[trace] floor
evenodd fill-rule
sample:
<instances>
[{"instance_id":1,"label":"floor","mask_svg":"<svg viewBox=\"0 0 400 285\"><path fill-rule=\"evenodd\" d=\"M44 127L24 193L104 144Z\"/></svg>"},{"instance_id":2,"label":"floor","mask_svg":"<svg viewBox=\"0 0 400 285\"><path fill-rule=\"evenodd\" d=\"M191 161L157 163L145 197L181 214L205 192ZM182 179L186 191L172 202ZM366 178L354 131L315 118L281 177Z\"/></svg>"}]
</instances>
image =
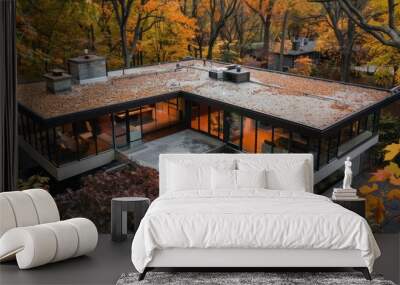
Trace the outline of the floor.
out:
<instances>
[{"instance_id":1,"label":"floor","mask_svg":"<svg viewBox=\"0 0 400 285\"><path fill-rule=\"evenodd\" d=\"M130 249L132 237L123 242L119 243L112 242L109 235L100 235L97 249L88 256L81 257L48 265L34 269L28 270L19 270L15 262L11 262L0 265L0 285L23 284L41 285L48 284L96 284L100 285L105 284L115 284L121 274L127 272L133 272L134 269L130 259ZM376 234L376 239L382 252L382 256L376 262L374 270L375 273L383 274L385 278L393 281L399 285L400 279L400 234Z\"/></svg>"},{"instance_id":2,"label":"floor","mask_svg":"<svg viewBox=\"0 0 400 285\"><path fill-rule=\"evenodd\" d=\"M120 243L116 243L111 241L110 235L100 235L98 245L95 251L87 256L84 256L28 270L19 270L15 262L9 262L0 265L0 285L23 284L41 285L48 284L95 284L99 285L106 284L115 284L122 273L127 272L132 272L134 269L130 259L130 253L131 239Z\"/></svg>"},{"instance_id":3,"label":"floor","mask_svg":"<svg viewBox=\"0 0 400 285\"><path fill-rule=\"evenodd\" d=\"M130 159L142 165L158 169L158 158L160 153L206 153L222 146L223 142L198 132L187 129L168 136L145 143L140 148L131 150L123 151L123 154L127 156Z\"/></svg>"}]
</instances>

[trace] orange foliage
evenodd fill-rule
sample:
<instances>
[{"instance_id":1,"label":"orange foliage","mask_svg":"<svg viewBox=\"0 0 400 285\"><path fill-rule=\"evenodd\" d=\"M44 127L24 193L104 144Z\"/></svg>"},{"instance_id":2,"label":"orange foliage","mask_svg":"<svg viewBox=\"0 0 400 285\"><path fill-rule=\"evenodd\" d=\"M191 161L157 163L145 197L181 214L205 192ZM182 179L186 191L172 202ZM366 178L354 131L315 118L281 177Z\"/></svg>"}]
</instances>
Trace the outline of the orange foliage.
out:
<instances>
[{"instance_id":1,"label":"orange foliage","mask_svg":"<svg viewBox=\"0 0 400 285\"><path fill-rule=\"evenodd\" d=\"M359 188L360 195L366 198L366 204L367 218L375 224L380 225L386 220L391 218L390 217L385 209L385 201L400 200L400 189L392 189L387 192L380 188L376 182L381 183L386 183L386 186L400 186L400 167L394 161L400 153L400 142L388 145L383 149L386 151L384 159L390 163L382 169L379 169L375 172L374 172L369 180L370 183L375 182L371 185L365 185Z\"/></svg>"}]
</instances>

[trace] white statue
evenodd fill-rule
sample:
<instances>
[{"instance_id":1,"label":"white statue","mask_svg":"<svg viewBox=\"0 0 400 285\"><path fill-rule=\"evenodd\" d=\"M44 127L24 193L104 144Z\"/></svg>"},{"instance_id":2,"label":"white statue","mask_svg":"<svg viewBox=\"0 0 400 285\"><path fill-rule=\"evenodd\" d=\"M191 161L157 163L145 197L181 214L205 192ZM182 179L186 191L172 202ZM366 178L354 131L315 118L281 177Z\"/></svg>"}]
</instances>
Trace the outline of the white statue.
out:
<instances>
[{"instance_id":1,"label":"white statue","mask_svg":"<svg viewBox=\"0 0 400 285\"><path fill-rule=\"evenodd\" d=\"M353 189L351 188L352 178L352 168L351 170L352 162L350 161L350 157L347 157L345 163L344 162L345 166L344 176L343 185L343 189Z\"/></svg>"}]
</instances>

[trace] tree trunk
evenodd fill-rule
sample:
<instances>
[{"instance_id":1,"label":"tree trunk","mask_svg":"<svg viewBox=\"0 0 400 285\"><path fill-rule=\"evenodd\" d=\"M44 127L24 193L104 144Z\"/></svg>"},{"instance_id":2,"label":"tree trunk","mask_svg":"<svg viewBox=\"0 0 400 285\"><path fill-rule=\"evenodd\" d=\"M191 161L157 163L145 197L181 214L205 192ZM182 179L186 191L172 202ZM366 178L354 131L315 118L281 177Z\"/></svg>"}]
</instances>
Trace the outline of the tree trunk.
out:
<instances>
[{"instance_id":1,"label":"tree trunk","mask_svg":"<svg viewBox=\"0 0 400 285\"><path fill-rule=\"evenodd\" d=\"M289 14L289 10L286 10L285 12L283 21L282 26L281 37L280 50L279 67L279 71L283 71L284 56L285 46L285 42L287 31L288 22Z\"/></svg>"},{"instance_id":2,"label":"tree trunk","mask_svg":"<svg viewBox=\"0 0 400 285\"><path fill-rule=\"evenodd\" d=\"M263 49L263 54L264 64L267 69L268 67L269 62L270 46L270 30L272 22L271 21L271 16L269 15L265 18L264 25L264 30Z\"/></svg>"},{"instance_id":3,"label":"tree trunk","mask_svg":"<svg viewBox=\"0 0 400 285\"><path fill-rule=\"evenodd\" d=\"M212 60L213 56L213 49L215 42L215 40L214 39L210 39L208 46L207 57L207 59Z\"/></svg>"},{"instance_id":4,"label":"tree trunk","mask_svg":"<svg viewBox=\"0 0 400 285\"><path fill-rule=\"evenodd\" d=\"M399 70L400 66L399 65L395 65L393 66L393 70L394 74L393 72L392 83L392 87L395 87L396 85L396 75Z\"/></svg>"},{"instance_id":5,"label":"tree trunk","mask_svg":"<svg viewBox=\"0 0 400 285\"><path fill-rule=\"evenodd\" d=\"M203 59L203 48L202 43L199 43L199 53L200 59Z\"/></svg>"},{"instance_id":6,"label":"tree trunk","mask_svg":"<svg viewBox=\"0 0 400 285\"><path fill-rule=\"evenodd\" d=\"M90 26L90 49L95 52L96 51L96 47L95 42L96 41L95 36L94 28L92 24Z\"/></svg>"},{"instance_id":7,"label":"tree trunk","mask_svg":"<svg viewBox=\"0 0 400 285\"><path fill-rule=\"evenodd\" d=\"M124 25L120 25L120 31L121 43L122 55L124 62L124 66L125 68L129 68L129 62L130 62L127 45L127 40L125 27Z\"/></svg>"},{"instance_id":8,"label":"tree trunk","mask_svg":"<svg viewBox=\"0 0 400 285\"><path fill-rule=\"evenodd\" d=\"M350 68L351 65L352 51L349 47L343 47L343 49L341 49L341 55L340 74L340 80L345 82L349 82Z\"/></svg>"}]
</instances>

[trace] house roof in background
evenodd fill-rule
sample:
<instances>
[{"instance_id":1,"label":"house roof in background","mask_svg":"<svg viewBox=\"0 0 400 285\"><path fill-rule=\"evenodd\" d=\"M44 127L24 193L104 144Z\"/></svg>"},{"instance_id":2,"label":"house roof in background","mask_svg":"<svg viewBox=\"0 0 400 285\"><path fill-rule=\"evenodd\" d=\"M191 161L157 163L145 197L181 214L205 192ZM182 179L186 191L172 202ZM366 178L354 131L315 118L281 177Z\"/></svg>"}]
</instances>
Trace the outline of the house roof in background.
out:
<instances>
[{"instance_id":1,"label":"house roof in background","mask_svg":"<svg viewBox=\"0 0 400 285\"><path fill-rule=\"evenodd\" d=\"M184 91L194 94L293 122L317 129L323 130L352 115L376 104L392 96L392 92L371 88L363 87L328 81L243 67L251 73L250 82L237 84L225 81L219 81L209 78L208 70L218 67L222 67L226 64L209 62L204 66L202 60L188 60L180 63L181 68L176 71L176 63L170 63L134 68L125 71L125 75L121 75L121 71L109 72L107 81L86 85L73 85L72 90L61 94L54 94L47 92L44 82L19 85L17 91L17 96L19 103L45 119L52 118L77 112L99 108L177 91Z\"/></svg>"}]
</instances>

